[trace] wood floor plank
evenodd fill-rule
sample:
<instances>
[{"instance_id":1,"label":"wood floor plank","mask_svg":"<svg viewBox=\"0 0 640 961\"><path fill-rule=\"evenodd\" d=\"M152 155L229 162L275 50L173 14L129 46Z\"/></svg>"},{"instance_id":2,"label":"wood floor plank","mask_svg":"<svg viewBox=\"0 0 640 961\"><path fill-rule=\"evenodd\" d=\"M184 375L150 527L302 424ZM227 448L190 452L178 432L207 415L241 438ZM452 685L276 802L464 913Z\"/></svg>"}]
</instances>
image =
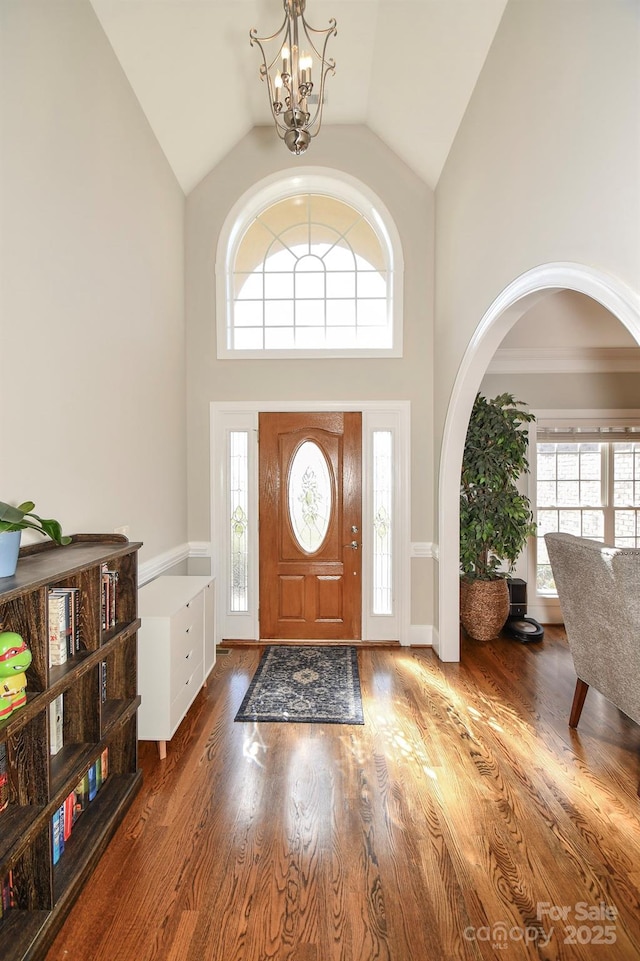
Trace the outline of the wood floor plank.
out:
<instances>
[{"instance_id":1,"label":"wood floor plank","mask_svg":"<svg viewBox=\"0 0 640 961\"><path fill-rule=\"evenodd\" d=\"M541 644L522 645L506 638L480 644L463 639L461 664L443 664L429 649L358 647L365 725L235 723L233 719L260 659L261 645L237 646L221 658L160 762L154 743L140 744L144 785L48 953L47 961L89 956L94 961L484 961L498 957L555 961L636 961L640 954L640 803L636 794L640 768L640 729L590 690L577 732L567 728L575 676L562 630L549 627Z\"/></svg>"}]
</instances>

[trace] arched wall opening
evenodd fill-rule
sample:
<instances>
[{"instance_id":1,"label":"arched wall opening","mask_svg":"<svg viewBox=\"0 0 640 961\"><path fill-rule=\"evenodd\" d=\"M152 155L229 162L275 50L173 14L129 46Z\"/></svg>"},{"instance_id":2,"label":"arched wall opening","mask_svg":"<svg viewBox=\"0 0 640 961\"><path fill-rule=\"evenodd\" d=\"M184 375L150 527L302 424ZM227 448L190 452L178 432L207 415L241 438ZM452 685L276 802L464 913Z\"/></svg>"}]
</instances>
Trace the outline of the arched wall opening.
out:
<instances>
[{"instance_id":1,"label":"arched wall opening","mask_svg":"<svg viewBox=\"0 0 640 961\"><path fill-rule=\"evenodd\" d=\"M438 605L438 654L442 661L460 661L459 592L459 478L466 431L473 402L489 363L505 335L523 314L541 299L561 289L577 291L594 299L616 316L640 345L640 296L616 278L583 265L571 263L551 263L534 267L517 278L502 291L483 316L464 354L454 385L446 416L440 460L438 508Z\"/></svg>"}]
</instances>

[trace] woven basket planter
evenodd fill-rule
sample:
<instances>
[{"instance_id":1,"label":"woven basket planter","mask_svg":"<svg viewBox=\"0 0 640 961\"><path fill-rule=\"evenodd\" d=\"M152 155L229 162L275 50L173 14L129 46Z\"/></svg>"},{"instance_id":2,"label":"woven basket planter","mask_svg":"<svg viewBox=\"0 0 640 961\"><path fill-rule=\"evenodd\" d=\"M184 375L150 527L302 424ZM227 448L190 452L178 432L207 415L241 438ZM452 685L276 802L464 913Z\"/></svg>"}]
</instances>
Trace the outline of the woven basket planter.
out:
<instances>
[{"instance_id":1,"label":"woven basket planter","mask_svg":"<svg viewBox=\"0 0 640 961\"><path fill-rule=\"evenodd\" d=\"M460 582L460 620L465 631L473 639L483 641L493 639L499 634L509 615L510 603L508 587L506 579L466 581L463 577Z\"/></svg>"}]
</instances>

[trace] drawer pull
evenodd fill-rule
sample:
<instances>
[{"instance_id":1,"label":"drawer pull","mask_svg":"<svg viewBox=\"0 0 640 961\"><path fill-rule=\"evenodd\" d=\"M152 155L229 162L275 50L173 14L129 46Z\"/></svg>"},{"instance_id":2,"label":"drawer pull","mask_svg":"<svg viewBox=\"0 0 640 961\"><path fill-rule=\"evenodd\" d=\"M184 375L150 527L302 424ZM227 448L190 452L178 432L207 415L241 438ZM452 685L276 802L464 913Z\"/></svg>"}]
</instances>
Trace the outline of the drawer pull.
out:
<instances>
[{"instance_id":1,"label":"drawer pull","mask_svg":"<svg viewBox=\"0 0 640 961\"><path fill-rule=\"evenodd\" d=\"M193 651L189 651L185 656L185 659L189 659L192 655Z\"/></svg>"},{"instance_id":2,"label":"drawer pull","mask_svg":"<svg viewBox=\"0 0 640 961\"><path fill-rule=\"evenodd\" d=\"M191 628L191 626L187 628L186 627L185 633L188 634L190 632Z\"/></svg>"}]
</instances>

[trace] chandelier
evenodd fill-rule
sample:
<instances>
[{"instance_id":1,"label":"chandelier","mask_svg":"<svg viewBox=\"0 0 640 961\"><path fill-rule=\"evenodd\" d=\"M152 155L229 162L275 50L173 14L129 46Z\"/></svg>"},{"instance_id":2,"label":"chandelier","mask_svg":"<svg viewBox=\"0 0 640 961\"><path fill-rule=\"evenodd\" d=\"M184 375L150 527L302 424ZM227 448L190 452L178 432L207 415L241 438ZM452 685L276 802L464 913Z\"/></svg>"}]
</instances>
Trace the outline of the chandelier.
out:
<instances>
[{"instance_id":1,"label":"chandelier","mask_svg":"<svg viewBox=\"0 0 640 961\"><path fill-rule=\"evenodd\" d=\"M261 79L267 82L269 102L278 135L292 153L298 155L305 152L313 136L317 135L321 125L325 80L328 73L335 71L335 61L325 56L329 36L338 34L336 20L330 18L328 29L316 30L309 25L304 16L306 0L284 0L285 17L282 26L271 36L258 38L256 28L250 29L250 43L259 45L263 60L260 69ZM262 44L269 45L273 59ZM314 85L312 71L319 79Z\"/></svg>"}]
</instances>

